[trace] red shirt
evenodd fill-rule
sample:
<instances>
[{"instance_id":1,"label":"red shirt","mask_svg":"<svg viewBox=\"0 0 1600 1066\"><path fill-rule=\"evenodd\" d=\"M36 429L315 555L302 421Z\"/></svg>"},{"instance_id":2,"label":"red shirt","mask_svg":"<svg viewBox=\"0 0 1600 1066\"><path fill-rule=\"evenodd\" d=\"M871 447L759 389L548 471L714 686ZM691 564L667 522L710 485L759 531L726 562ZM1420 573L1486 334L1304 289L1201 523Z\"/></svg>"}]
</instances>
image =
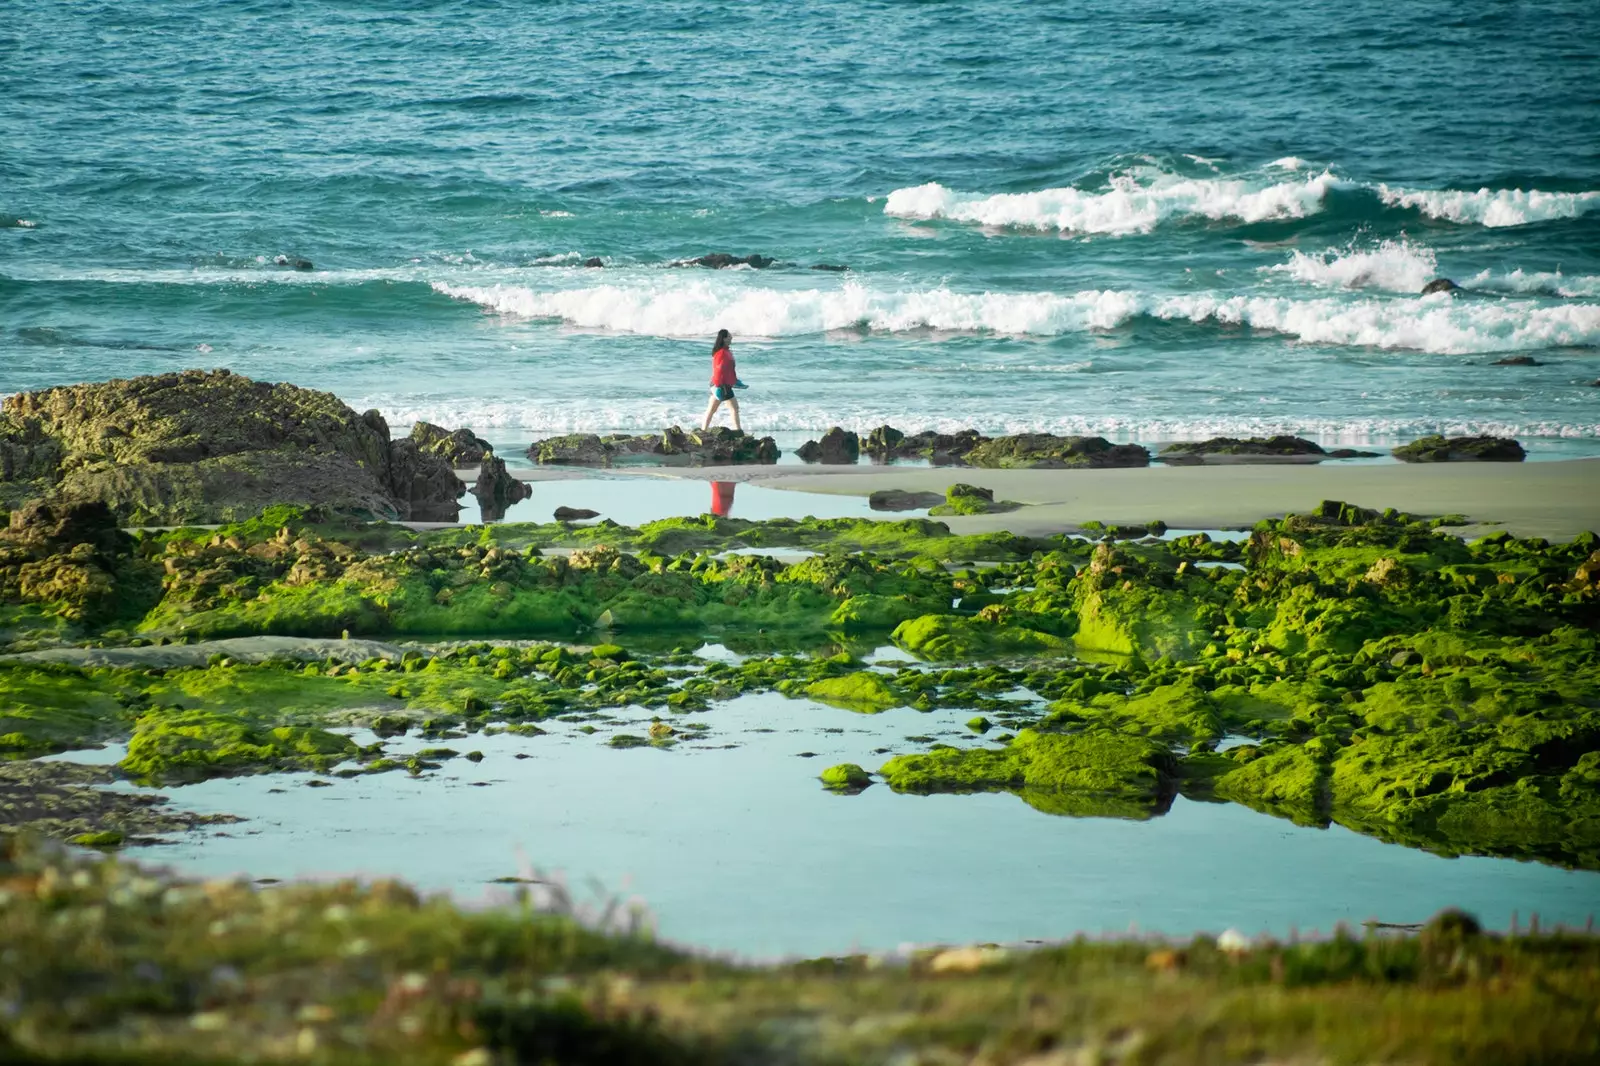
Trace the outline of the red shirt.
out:
<instances>
[{"instance_id":1,"label":"red shirt","mask_svg":"<svg viewBox=\"0 0 1600 1066\"><path fill-rule=\"evenodd\" d=\"M734 385L737 379L734 361L729 348L719 348L713 354L713 369L710 384L714 386L723 386L730 387Z\"/></svg>"}]
</instances>

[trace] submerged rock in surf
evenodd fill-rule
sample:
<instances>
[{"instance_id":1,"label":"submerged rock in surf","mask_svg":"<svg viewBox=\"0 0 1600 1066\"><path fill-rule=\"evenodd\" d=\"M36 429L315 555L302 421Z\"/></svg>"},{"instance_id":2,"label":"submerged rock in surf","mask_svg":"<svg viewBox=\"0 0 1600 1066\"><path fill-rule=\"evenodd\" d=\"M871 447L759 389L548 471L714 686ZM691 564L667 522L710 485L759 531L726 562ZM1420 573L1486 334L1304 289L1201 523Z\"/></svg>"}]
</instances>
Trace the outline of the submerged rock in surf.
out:
<instances>
[{"instance_id":1,"label":"submerged rock in surf","mask_svg":"<svg viewBox=\"0 0 1600 1066\"><path fill-rule=\"evenodd\" d=\"M1447 278L1438 278L1430 281L1423 287L1420 294L1425 296L1440 293L1453 293L1462 290L1460 286L1452 280Z\"/></svg>"}]
</instances>

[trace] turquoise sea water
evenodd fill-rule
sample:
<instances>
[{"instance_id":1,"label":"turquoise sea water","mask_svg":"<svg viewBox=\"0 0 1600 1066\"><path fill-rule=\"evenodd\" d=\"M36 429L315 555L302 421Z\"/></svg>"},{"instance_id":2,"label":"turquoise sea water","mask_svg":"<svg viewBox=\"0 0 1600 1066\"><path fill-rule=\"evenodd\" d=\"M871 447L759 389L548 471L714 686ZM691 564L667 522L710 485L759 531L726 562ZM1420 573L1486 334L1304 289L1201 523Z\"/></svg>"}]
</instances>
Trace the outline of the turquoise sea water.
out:
<instances>
[{"instance_id":1,"label":"turquoise sea water","mask_svg":"<svg viewBox=\"0 0 1600 1066\"><path fill-rule=\"evenodd\" d=\"M1332 441L1383 443L1429 431L1517 433L1542 454L1600 451L1600 247L1600 37L1587 2L1461 4L1083 3L338 3L151 0L143 5L11 3L0 20L0 392L199 365L330 389L358 408L377 406L400 428L417 416L512 441L570 429L646 429L698 417L714 329L734 330L749 428L800 433L842 425L1087 431L1141 441L1284 430ZM673 261L716 251L775 257L768 270L672 267ZM1471 290L1455 298L1415 294L1439 274ZM1511 353L1533 355L1539 367L1490 366ZM278 256L310 260L308 272L275 265Z\"/></svg>"}]
</instances>

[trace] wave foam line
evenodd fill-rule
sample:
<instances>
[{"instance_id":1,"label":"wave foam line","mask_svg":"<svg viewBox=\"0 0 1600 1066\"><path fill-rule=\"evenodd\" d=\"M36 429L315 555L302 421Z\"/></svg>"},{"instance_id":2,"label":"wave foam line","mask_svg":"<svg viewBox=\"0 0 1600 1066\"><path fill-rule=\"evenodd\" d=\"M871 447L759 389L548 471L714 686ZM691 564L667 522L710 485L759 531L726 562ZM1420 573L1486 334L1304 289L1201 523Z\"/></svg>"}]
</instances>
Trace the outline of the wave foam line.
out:
<instances>
[{"instance_id":1,"label":"wave foam line","mask_svg":"<svg viewBox=\"0 0 1600 1066\"><path fill-rule=\"evenodd\" d=\"M1267 271L1288 274L1297 280L1322 286L1352 289L1375 288L1398 292L1418 293L1429 281L1438 276L1437 260L1433 250L1405 241L1386 240L1373 248L1359 249L1354 246L1312 254L1294 251L1288 263L1262 268Z\"/></svg>"},{"instance_id":2,"label":"wave foam line","mask_svg":"<svg viewBox=\"0 0 1600 1066\"><path fill-rule=\"evenodd\" d=\"M1301 416L1267 417L1241 415L1198 418L1133 416L1110 413L1051 415L981 412L951 415L949 407L888 406L841 395L837 403L752 404L745 417L748 430L765 433L819 433L834 424L864 434L885 423L910 431L929 429L945 433L978 426L988 433L1048 432L1063 435L1101 435L1115 440L1160 441L1294 434L1333 444L1363 444L1406 440L1428 434L1590 439L1600 437L1600 424L1542 421L1515 422L1489 419ZM492 438L519 440L572 432L651 432L672 424L687 424L703 413L702 391L696 387L677 399L666 397L599 401L584 397L520 402L467 397L447 399L413 395L373 394L348 400L353 409L378 408L397 432L419 419L451 428L464 427Z\"/></svg>"},{"instance_id":3,"label":"wave foam line","mask_svg":"<svg viewBox=\"0 0 1600 1066\"><path fill-rule=\"evenodd\" d=\"M990 226L1100 234L1148 233L1168 218L1194 217L1250 223L1274 219L1302 218L1320 211L1327 192L1340 182L1329 171L1305 179L1258 186L1245 179L1190 179L1164 174L1148 185L1141 185L1135 176L1126 174L1113 176L1106 191L1088 192L1071 187L1052 188L1036 192L986 195L954 191L936 182L892 191L885 200L884 213L896 217L920 220L944 219Z\"/></svg>"},{"instance_id":4,"label":"wave foam line","mask_svg":"<svg viewBox=\"0 0 1600 1066\"><path fill-rule=\"evenodd\" d=\"M1517 226L1536 222L1576 218L1600 207L1600 191L1570 193L1535 190L1481 188L1476 191L1454 190L1411 190L1380 184L1375 188L1379 197L1386 206L1415 209L1430 218L1465 224L1475 224L1490 228Z\"/></svg>"},{"instance_id":5,"label":"wave foam line","mask_svg":"<svg viewBox=\"0 0 1600 1066\"><path fill-rule=\"evenodd\" d=\"M1154 296L1119 290L1090 290L1068 295L1049 293L962 293L941 289L904 292L875 292L853 281L836 290L785 291L762 288L735 288L702 282L650 288L611 285L542 292L518 285L470 286L434 283L434 290L498 313L592 329L673 338L700 338L726 327L738 335L773 338L812 335L833 331L987 333L1024 336L1054 336L1115 328L1142 316L1160 320L1242 326L1285 334L1310 343L1461 354L1600 345L1600 304L1538 306L1526 301L1487 303L1438 297L1398 299L1296 298L1207 295Z\"/></svg>"}]
</instances>

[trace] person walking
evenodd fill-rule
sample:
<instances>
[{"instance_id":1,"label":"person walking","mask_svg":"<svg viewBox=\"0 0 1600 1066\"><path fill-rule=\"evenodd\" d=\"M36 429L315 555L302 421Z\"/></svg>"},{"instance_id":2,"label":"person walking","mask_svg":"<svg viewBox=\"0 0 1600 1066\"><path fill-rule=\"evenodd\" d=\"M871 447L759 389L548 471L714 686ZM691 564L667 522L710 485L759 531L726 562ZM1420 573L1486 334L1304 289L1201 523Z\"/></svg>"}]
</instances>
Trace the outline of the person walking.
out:
<instances>
[{"instance_id":1,"label":"person walking","mask_svg":"<svg viewBox=\"0 0 1600 1066\"><path fill-rule=\"evenodd\" d=\"M733 390L740 385L731 351L731 333L726 329L720 329L714 342L712 357L711 394L702 429L709 430L713 417L721 404L726 403L731 413L732 424L734 431L742 431L739 404Z\"/></svg>"}]
</instances>

